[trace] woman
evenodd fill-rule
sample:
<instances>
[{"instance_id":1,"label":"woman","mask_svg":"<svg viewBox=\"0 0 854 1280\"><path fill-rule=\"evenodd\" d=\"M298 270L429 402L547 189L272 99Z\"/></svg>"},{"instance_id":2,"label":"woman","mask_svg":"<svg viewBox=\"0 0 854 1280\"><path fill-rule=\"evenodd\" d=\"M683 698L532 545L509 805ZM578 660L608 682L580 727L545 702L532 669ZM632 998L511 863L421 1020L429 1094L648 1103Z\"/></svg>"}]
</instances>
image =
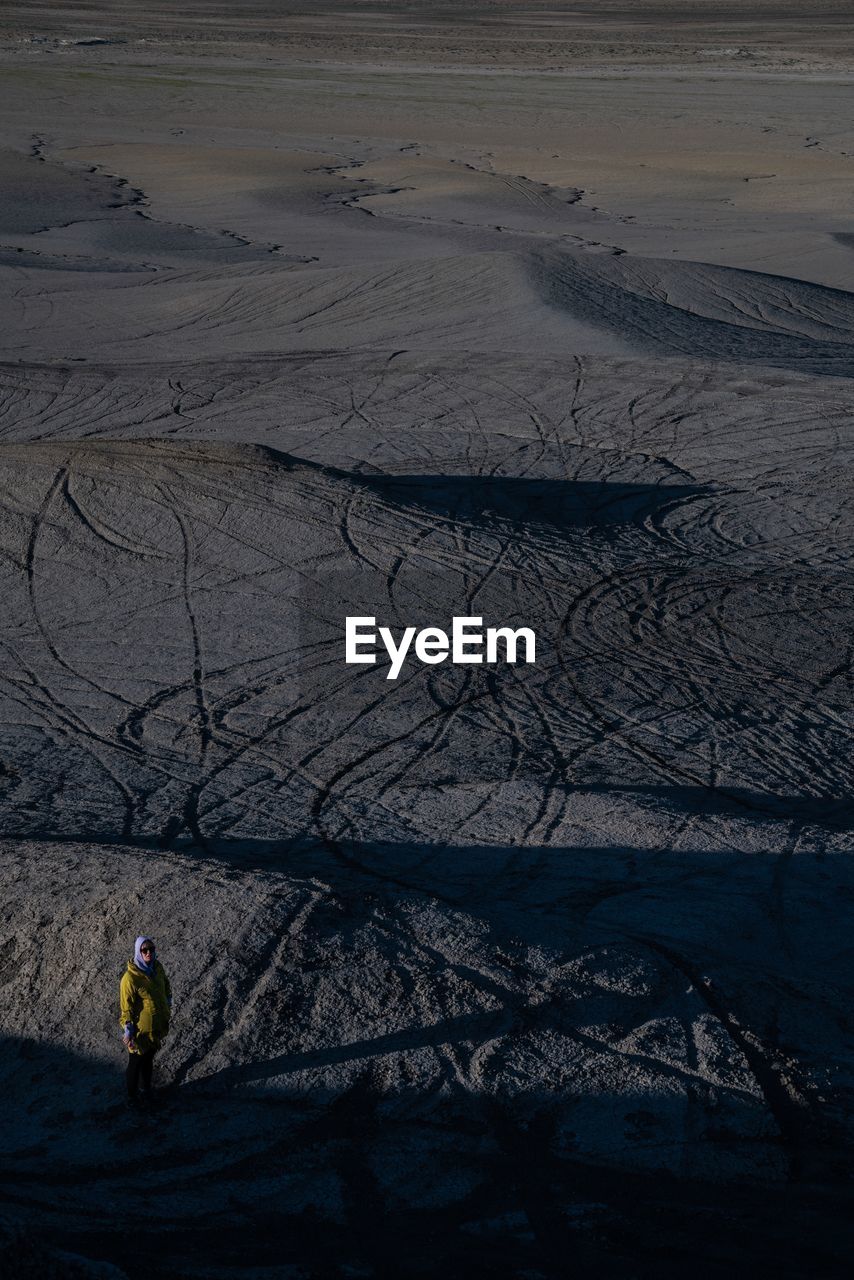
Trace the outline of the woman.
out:
<instances>
[{"instance_id":1,"label":"woman","mask_svg":"<svg viewBox=\"0 0 854 1280\"><path fill-rule=\"evenodd\" d=\"M127 1079L128 1100L131 1106L150 1099L154 1055L168 1032L171 1006L171 987L163 967L157 959L153 939L143 935L136 939L134 957L128 964L120 983L120 1023L128 1052Z\"/></svg>"}]
</instances>

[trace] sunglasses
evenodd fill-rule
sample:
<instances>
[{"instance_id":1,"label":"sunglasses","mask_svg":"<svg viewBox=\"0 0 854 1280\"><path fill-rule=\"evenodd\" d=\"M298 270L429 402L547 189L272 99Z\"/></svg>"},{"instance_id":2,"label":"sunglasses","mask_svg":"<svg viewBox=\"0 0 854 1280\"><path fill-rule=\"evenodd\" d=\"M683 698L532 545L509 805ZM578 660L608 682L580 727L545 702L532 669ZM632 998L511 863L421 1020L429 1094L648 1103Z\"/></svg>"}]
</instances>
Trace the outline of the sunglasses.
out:
<instances>
[{"instance_id":1,"label":"sunglasses","mask_svg":"<svg viewBox=\"0 0 854 1280\"><path fill-rule=\"evenodd\" d=\"M152 954L154 950L154 946L141 946L140 949L140 954Z\"/></svg>"}]
</instances>

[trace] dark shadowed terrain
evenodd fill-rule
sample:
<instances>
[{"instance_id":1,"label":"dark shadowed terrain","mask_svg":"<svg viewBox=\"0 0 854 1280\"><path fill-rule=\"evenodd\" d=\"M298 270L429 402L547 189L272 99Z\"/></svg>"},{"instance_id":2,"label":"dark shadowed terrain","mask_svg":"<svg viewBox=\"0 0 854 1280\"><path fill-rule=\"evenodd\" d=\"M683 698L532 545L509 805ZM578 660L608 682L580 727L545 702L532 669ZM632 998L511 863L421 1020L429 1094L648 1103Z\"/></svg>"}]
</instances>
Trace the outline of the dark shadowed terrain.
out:
<instances>
[{"instance_id":1,"label":"dark shadowed terrain","mask_svg":"<svg viewBox=\"0 0 854 1280\"><path fill-rule=\"evenodd\" d=\"M854 37L847 4L510 5L106 4L8 5L0 17L0 948L0 1086L10 1117L0 1130L0 1265L9 1276L335 1279L339 1277L714 1278L766 1271L783 1280L850 1275L854 1117L852 710L854 387ZM398 632L464 615L537 631L536 665L386 667L344 664L344 617L368 614ZM143 1119L123 1110L117 986L135 934L153 934L176 991L174 1028L158 1060L161 1100Z\"/></svg>"}]
</instances>

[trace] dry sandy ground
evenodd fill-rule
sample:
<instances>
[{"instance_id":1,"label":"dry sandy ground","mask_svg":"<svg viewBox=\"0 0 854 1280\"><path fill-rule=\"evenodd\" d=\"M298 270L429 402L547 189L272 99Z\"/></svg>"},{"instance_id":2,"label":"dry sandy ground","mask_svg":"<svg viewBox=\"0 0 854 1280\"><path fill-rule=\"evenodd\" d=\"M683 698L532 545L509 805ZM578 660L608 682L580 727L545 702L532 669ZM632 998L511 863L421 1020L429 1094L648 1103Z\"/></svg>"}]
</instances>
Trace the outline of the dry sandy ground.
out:
<instances>
[{"instance_id":1,"label":"dry sandy ground","mask_svg":"<svg viewBox=\"0 0 854 1280\"><path fill-rule=\"evenodd\" d=\"M850 1274L854 1064L851 831L854 284L852 34L843 5L489 5L137 6L7 6L0 22L0 329L0 835L3 1131L0 1257L10 1275L217 1277L718 1277L772 1267L777 1278ZM536 667L405 667L399 680L343 662L343 617L356 612L401 629L471 613L538 631ZM123 1112L115 999L119 974L138 930L156 936L176 990L175 1027L159 1060L165 1094L149 1119Z\"/></svg>"}]
</instances>

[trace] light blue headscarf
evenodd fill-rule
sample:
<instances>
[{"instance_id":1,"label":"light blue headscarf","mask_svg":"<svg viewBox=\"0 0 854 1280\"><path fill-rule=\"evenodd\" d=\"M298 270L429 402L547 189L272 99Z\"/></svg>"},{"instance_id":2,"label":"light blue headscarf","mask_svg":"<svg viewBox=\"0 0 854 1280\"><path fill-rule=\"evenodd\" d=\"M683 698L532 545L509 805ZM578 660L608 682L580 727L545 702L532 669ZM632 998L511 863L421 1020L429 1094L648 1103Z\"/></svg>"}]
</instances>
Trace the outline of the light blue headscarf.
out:
<instances>
[{"instance_id":1,"label":"light blue headscarf","mask_svg":"<svg viewBox=\"0 0 854 1280\"><path fill-rule=\"evenodd\" d=\"M155 971L156 963L156 951L154 951L149 961L143 959L140 949L143 944L147 942L154 948L153 940L147 935L141 935L136 938L134 957L134 964L144 973L149 976L153 976Z\"/></svg>"}]
</instances>

